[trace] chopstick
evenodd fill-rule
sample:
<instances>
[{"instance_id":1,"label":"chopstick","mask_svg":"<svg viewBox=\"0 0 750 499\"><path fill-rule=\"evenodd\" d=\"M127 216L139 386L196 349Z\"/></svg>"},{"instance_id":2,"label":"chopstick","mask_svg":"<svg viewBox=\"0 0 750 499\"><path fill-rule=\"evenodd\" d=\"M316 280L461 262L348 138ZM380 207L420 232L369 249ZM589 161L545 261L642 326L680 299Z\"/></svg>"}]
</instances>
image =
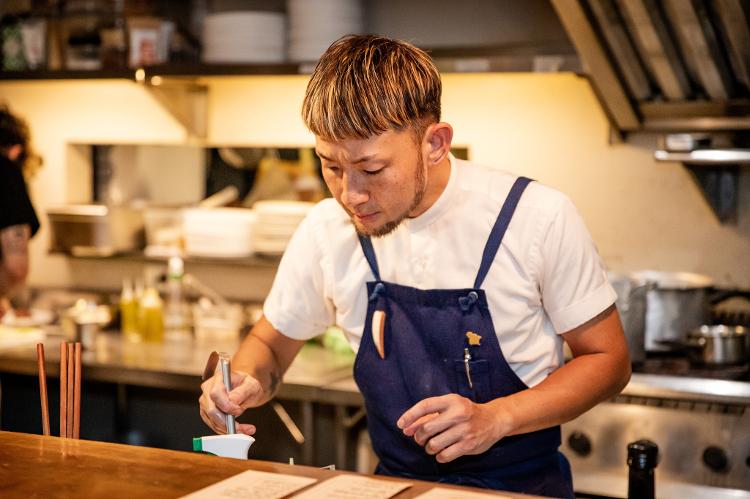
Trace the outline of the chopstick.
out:
<instances>
[{"instance_id":1,"label":"chopstick","mask_svg":"<svg viewBox=\"0 0 750 499\"><path fill-rule=\"evenodd\" d=\"M37 350L38 372L39 379L40 394L43 435L48 436L50 435L50 431L49 412L47 391L46 378L45 358L44 353L44 347L43 343L37 343Z\"/></svg>"},{"instance_id":2,"label":"chopstick","mask_svg":"<svg viewBox=\"0 0 750 499\"><path fill-rule=\"evenodd\" d=\"M74 355L74 348L72 344L67 344L67 406L66 404L67 414L66 437L71 438L73 437L74 404L74 378L75 374Z\"/></svg>"},{"instance_id":3,"label":"chopstick","mask_svg":"<svg viewBox=\"0 0 750 499\"><path fill-rule=\"evenodd\" d=\"M68 346L66 342L61 342L60 349L60 437L67 438L67 417L68 413L67 402L67 362L68 356L67 354Z\"/></svg>"},{"instance_id":4,"label":"chopstick","mask_svg":"<svg viewBox=\"0 0 750 499\"><path fill-rule=\"evenodd\" d=\"M73 422L73 433L72 437L75 439L79 439L80 422L80 403L81 381L81 349L82 347L80 342L76 342L74 351L75 365L74 405Z\"/></svg>"}]
</instances>

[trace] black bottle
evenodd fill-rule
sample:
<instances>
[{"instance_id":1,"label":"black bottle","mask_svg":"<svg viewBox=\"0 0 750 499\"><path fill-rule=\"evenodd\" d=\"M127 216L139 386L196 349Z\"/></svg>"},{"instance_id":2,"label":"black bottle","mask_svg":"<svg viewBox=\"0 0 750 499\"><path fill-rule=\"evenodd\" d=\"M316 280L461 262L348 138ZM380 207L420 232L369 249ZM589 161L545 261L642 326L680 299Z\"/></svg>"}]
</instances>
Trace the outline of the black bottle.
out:
<instances>
[{"instance_id":1,"label":"black bottle","mask_svg":"<svg viewBox=\"0 0 750 499\"><path fill-rule=\"evenodd\" d=\"M628 445L628 452L627 463L629 467L628 499L655 499L654 470L657 464L658 452L658 448L656 444L646 439L633 442Z\"/></svg>"}]
</instances>

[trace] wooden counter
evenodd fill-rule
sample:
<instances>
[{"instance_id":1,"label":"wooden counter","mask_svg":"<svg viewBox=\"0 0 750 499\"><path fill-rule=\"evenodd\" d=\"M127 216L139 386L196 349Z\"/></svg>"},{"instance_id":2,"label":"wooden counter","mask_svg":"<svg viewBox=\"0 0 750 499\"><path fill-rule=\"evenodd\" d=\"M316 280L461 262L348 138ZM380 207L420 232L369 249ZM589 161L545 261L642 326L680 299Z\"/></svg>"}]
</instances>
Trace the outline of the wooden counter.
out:
<instances>
[{"instance_id":1,"label":"wooden counter","mask_svg":"<svg viewBox=\"0 0 750 499\"><path fill-rule=\"evenodd\" d=\"M104 497L111 499L120 497L135 498L166 498L177 497L195 491L248 469L310 477L323 480L345 472L251 460L244 461L200 454L82 440L76 440L0 431L0 497L76 497L87 498ZM413 485L395 497L399 499L412 498L434 487L433 483L407 480ZM532 497L507 493L494 493L499 497ZM473 490L462 487L456 490Z\"/></svg>"}]
</instances>

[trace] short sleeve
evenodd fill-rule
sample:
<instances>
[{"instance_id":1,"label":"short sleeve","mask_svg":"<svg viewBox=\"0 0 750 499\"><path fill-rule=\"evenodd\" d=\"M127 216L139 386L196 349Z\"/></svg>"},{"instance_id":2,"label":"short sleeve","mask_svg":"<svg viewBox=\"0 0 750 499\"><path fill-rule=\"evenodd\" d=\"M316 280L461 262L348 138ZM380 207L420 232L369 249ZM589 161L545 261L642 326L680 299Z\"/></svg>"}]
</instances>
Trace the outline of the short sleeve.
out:
<instances>
[{"instance_id":1,"label":"short sleeve","mask_svg":"<svg viewBox=\"0 0 750 499\"><path fill-rule=\"evenodd\" d=\"M0 166L0 230L16 225L29 225L32 237L39 229L39 222L35 211L28 195L27 189L21 169L10 163L5 159Z\"/></svg>"},{"instance_id":2,"label":"short sleeve","mask_svg":"<svg viewBox=\"0 0 750 499\"><path fill-rule=\"evenodd\" d=\"M323 254L314 233L314 221L310 214L300 225L293 236L281 260L270 292L264 304L264 315L274 328L290 338L302 340L310 339L324 332L334 321L334 311L332 303L325 296L324 276L322 264Z\"/></svg>"},{"instance_id":3,"label":"short sleeve","mask_svg":"<svg viewBox=\"0 0 750 499\"><path fill-rule=\"evenodd\" d=\"M580 215L570 200L565 198L558 209L541 240L540 248L541 258L540 286L543 306L558 334L567 332L583 324L593 318L615 302L616 294L606 277L606 273L595 245Z\"/></svg>"}]
</instances>

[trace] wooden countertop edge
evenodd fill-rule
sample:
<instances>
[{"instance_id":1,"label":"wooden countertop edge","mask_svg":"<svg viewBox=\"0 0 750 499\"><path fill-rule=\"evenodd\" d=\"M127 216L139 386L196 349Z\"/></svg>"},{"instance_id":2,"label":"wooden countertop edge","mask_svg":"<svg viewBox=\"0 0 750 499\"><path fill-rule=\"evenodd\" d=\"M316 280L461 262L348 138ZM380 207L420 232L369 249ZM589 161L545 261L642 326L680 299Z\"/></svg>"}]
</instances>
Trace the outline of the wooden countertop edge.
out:
<instances>
[{"instance_id":1,"label":"wooden countertop edge","mask_svg":"<svg viewBox=\"0 0 750 499\"><path fill-rule=\"evenodd\" d=\"M37 495L42 496L65 495L83 497L150 497L173 497L191 493L249 469L268 472L310 477L322 481L340 474L358 475L357 473L254 460L238 460L195 453L83 440L63 439L58 437L0 431L0 468L7 477L0 485L0 495L5 497ZM467 491L482 492L500 497L527 498L533 496L460 487L399 478L378 476L379 479L411 483L410 487L394 497L398 499L412 498L436 487Z\"/></svg>"}]
</instances>

